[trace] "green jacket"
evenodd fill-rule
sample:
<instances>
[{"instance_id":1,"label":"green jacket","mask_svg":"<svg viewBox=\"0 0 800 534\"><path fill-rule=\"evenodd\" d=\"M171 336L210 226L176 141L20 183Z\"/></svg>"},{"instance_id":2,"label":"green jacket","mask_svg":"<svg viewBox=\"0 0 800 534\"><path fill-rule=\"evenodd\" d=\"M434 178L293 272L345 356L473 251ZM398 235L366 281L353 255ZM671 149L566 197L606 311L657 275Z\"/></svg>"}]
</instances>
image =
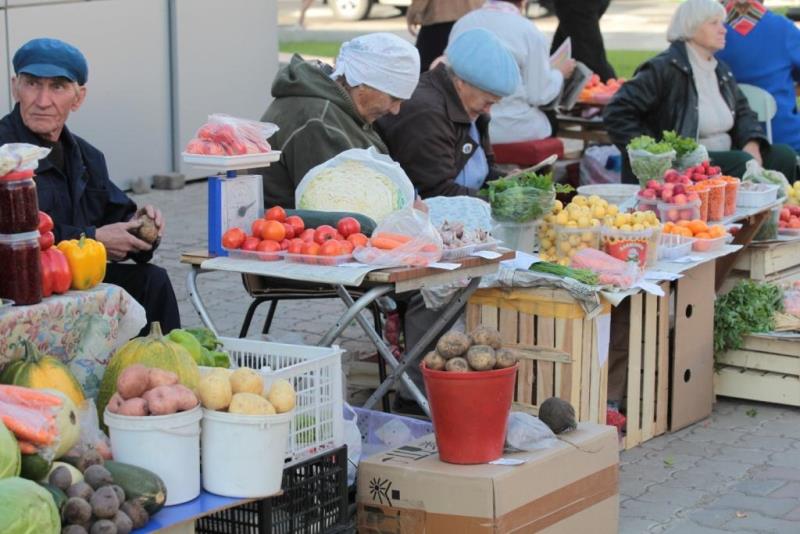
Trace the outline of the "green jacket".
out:
<instances>
[{"instance_id":1,"label":"green jacket","mask_svg":"<svg viewBox=\"0 0 800 534\"><path fill-rule=\"evenodd\" d=\"M314 62L306 61L296 54L288 65L280 70L272 86L272 95L275 99L260 120L277 124L280 129L269 141L273 149L282 151L279 161L257 171L264 176L265 209L277 204L287 208L295 208L294 190L308 170L348 149L375 147L380 153L388 153L387 148L375 130L359 116L351 99L343 87L329 77L330 67Z\"/></svg>"}]
</instances>

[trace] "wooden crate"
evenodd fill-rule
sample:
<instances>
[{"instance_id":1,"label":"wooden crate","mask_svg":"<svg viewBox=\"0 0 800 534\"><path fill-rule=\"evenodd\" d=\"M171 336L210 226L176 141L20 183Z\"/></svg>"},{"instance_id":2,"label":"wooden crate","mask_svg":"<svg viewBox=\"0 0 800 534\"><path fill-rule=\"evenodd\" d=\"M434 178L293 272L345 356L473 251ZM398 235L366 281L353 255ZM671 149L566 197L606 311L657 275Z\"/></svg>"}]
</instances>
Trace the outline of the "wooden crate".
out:
<instances>
[{"instance_id":1,"label":"wooden crate","mask_svg":"<svg viewBox=\"0 0 800 534\"><path fill-rule=\"evenodd\" d=\"M714 378L714 391L716 395L774 403L793 406L800 406L800 341L795 337L782 337L758 335L754 334L745 338L741 349L729 351L717 356L717 368Z\"/></svg>"},{"instance_id":2,"label":"wooden crate","mask_svg":"<svg viewBox=\"0 0 800 534\"><path fill-rule=\"evenodd\" d=\"M776 241L765 243L754 243L749 245L739 256L734 266L734 271L740 271L742 275L753 280L766 281L782 276L788 271L800 268L800 239L790 241Z\"/></svg>"}]
</instances>

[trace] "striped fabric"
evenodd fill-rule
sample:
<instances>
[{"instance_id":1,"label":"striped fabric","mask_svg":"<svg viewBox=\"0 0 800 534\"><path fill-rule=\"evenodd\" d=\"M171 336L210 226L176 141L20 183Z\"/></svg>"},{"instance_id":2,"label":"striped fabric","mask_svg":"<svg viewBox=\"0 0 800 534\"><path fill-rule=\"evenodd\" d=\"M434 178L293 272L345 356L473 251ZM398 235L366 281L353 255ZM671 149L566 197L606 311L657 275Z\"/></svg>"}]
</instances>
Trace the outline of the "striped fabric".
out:
<instances>
[{"instance_id":1,"label":"striped fabric","mask_svg":"<svg viewBox=\"0 0 800 534\"><path fill-rule=\"evenodd\" d=\"M766 12L767 10L759 0L728 0L725 4L725 9L727 13L726 23L734 30L745 37L755 26Z\"/></svg>"}]
</instances>

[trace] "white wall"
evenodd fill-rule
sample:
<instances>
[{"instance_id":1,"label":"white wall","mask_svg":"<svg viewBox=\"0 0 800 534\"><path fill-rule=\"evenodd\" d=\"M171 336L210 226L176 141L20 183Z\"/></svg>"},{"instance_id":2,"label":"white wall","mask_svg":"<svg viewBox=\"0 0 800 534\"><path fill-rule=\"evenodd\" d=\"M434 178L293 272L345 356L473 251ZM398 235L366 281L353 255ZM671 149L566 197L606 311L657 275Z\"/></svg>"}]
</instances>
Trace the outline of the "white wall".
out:
<instances>
[{"instance_id":1,"label":"white wall","mask_svg":"<svg viewBox=\"0 0 800 534\"><path fill-rule=\"evenodd\" d=\"M0 112L7 113L11 107L8 82L13 74L11 58L18 47L34 37L56 37L74 44L86 55L89 66L88 96L84 106L69 118L68 127L105 153L112 179L125 189L133 178L181 169L179 153L209 113L218 112L258 119L268 104L269 87L278 67L276 2L267 0L70 0L59 2L43 0L9 0L0 20L0 57L6 58L8 69L0 69Z\"/></svg>"}]
</instances>

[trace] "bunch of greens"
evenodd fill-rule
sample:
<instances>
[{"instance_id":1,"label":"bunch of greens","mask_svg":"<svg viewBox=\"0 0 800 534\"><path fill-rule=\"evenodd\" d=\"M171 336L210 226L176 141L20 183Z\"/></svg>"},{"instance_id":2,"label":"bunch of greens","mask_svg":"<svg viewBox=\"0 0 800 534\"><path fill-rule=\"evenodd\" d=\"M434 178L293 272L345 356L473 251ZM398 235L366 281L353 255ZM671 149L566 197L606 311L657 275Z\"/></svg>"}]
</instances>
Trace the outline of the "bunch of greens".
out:
<instances>
[{"instance_id":1,"label":"bunch of greens","mask_svg":"<svg viewBox=\"0 0 800 534\"><path fill-rule=\"evenodd\" d=\"M771 332L775 326L774 312L783 311L783 294L779 287L766 283L759 283L749 280L742 280L730 292L716 300L715 307L714 330L714 350L715 354L737 349L741 347L744 336L754 332Z\"/></svg>"},{"instance_id":2,"label":"bunch of greens","mask_svg":"<svg viewBox=\"0 0 800 534\"><path fill-rule=\"evenodd\" d=\"M597 285L599 281L597 274L590 270L586 269L577 269L556 264L549 262L542 261L537 262L530 266L529 270L535 272L550 274L564 278L570 278L587 285Z\"/></svg>"},{"instance_id":3,"label":"bunch of greens","mask_svg":"<svg viewBox=\"0 0 800 534\"><path fill-rule=\"evenodd\" d=\"M646 135L642 135L631 140L627 146L628 150L641 150L649 153L655 155L668 153L674 150L673 146L667 141L658 142L653 138Z\"/></svg>"},{"instance_id":4,"label":"bunch of greens","mask_svg":"<svg viewBox=\"0 0 800 534\"><path fill-rule=\"evenodd\" d=\"M675 131L664 131L662 134L662 143L668 143L675 151L678 158L681 158L693 152L699 148L699 145L696 140L678 135Z\"/></svg>"},{"instance_id":5,"label":"bunch of greens","mask_svg":"<svg viewBox=\"0 0 800 534\"><path fill-rule=\"evenodd\" d=\"M675 156L675 152L670 144L665 142L657 142L651 137L644 135L632 139L627 147L632 171L639 181L641 186L645 187L648 181L653 180L661 181L665 172L671 168Z\"/></svg>"},{"instance_id":6,"label":"bunch of greens","mask_svg":"<svg viewBox=\"0 0 800 534\"><path fill-rule=\"evenodd\" d=\"M549 213L552 208L556 193L569 192L572 188L566 185L553 183L552 174L538 174L534 172L525 172L496 180L486 183L487 187L479 192L479 196L486 199L490 203L494 220L520 223L534 221Z\"/></svg>"}]
</instances>

